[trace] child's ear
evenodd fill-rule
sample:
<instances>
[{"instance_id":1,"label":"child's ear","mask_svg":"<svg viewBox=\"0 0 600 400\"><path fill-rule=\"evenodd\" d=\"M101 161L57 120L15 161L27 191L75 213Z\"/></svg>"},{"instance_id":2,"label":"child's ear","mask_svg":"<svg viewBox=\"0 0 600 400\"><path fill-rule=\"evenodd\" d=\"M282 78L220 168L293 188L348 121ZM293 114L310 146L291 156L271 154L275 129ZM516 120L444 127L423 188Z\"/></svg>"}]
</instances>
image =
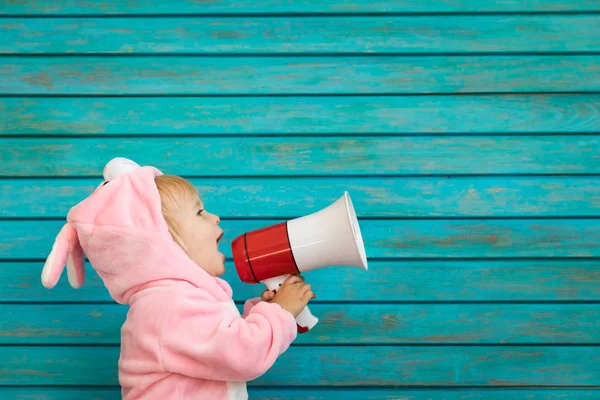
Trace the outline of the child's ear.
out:
<instances>
[{"instance_id":1,"label":"child's ear","mask_svg":"<svg viewBox=\"0 0 600 400\"><path fill-rule=\"evenodd\" d=\"M74 288L78 288L82 286L85 278L84 259L84 254L79 242L77 232L71 223L66 223L57 236L50 253L43 268L41 277L42 285L47 288L53 288L59 280L65 265L67 266L67 272L70 285Z\"/></svg>"}]
</instances>

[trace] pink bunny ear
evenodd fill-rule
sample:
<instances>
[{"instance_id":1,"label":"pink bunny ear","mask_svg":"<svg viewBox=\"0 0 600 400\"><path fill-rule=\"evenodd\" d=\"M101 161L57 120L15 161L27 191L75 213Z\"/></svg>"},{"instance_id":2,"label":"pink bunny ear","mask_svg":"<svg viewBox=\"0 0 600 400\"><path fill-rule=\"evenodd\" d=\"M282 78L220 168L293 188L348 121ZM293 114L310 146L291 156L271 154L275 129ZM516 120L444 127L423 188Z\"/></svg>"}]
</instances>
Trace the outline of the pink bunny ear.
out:
<instances>
[{"instance_id":1,"label":"pink bunny ear","mask_svg":"<svg viewBox=\"0 0 600 400\"><path fill-rule=\"evenodd\" d=\"M41 278L43 286L50 289L57 285L66 263L69 282L73 288L80 288L83 284L85 278L84 261L84 254L79 242L77 232L71 223L66 223L57 236L52 248L52 250L47 259L42 272Z\"/></svg>"}]
</instances>

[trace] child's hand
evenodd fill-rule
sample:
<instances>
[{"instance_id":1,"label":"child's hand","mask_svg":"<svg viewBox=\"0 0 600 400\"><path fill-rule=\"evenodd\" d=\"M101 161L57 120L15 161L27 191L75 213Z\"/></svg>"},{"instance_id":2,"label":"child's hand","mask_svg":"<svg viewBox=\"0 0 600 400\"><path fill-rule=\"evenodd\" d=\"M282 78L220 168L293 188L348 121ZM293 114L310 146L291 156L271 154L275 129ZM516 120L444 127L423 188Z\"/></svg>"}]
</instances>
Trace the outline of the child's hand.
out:
<instances>
[{"instance_id":1,"label":"child's hand","mask_svg":"<svg viewBox=\"0 0 600 400\"><path fill-rule=\"evenodd\" d=\"M293 275L288 277L277 291L272 298L271 302L279 304L283 308L291 313L295 318L304 309L310 300L317 297L312 291L311 285L305 283L303 277L297 275ZM263 292L263 296L267 297L270 296Z\"/></svg>"}]
</instances>

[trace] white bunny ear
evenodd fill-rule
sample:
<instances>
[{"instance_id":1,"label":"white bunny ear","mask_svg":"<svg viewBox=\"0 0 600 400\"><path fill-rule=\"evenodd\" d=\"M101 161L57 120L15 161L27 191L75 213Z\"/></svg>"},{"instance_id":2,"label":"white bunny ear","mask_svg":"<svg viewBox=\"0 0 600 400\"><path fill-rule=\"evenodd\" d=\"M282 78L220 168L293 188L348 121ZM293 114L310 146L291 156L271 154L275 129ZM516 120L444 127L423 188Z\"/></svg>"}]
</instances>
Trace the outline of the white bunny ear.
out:
<instances>
[{"instance_id":1,"label":"white bunny ear","mask_svg":"<svg viewBox=\"0 0 600 400\"><path fill-rule=\"evenodd\" d=\"M67 265L67 270L69 282L73 288L78 288L82 286L85 278L84 259L84 254L79 242L76 230L71 223L66 223L57 236L50 253L43 268L41 278L43 286L50 289L54 287L59 280L65 265Z\"/></svg>"},{"instance_id":2,"label":"white bunny ear","mask_svg":"<svg viewBox=\"0 0 600 400\"><path fill-rule=\"evenodd\" d=\"M133 171L141 166L133 161L126 158L118 157L114 158L107 163L104 169L103 174L105 181L110 181L121 175Z\"/></svg>"}]
</instances>

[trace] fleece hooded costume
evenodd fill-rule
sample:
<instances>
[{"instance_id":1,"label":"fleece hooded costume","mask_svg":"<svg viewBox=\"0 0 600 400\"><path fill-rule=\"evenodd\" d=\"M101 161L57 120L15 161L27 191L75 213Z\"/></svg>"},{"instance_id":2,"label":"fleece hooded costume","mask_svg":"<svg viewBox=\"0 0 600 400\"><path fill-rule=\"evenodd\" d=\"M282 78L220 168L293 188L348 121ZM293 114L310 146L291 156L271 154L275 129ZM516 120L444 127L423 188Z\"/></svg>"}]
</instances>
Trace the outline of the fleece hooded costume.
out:
<instances>
[{"instance_id":1,"label":"fleece hooded costume","mask_svg":"<svg viewBox=\"0 0 600 400\"><path fill-rule=\"evenodd\" d=\"M233 302L231 288L224 280L210 275L195 264L172 238L161 212L161 202L154 178L162 172L152 167L140 167L127 159L114 159L104 168L105 181L87 198L69 211L66 223L58 235L42 273L42 284L49 289L56 284L66 264L70 284L77 289L84 283L84 253L117 303L129 305L130 309L121 331L121 351L118 367L123 399L173 400L194 399L248 399L245 381L254 379L266 372L297 336L297 327L294 317L277 304L252 299L246 302L242 316Z\"/></svg>"}]
</instances>

